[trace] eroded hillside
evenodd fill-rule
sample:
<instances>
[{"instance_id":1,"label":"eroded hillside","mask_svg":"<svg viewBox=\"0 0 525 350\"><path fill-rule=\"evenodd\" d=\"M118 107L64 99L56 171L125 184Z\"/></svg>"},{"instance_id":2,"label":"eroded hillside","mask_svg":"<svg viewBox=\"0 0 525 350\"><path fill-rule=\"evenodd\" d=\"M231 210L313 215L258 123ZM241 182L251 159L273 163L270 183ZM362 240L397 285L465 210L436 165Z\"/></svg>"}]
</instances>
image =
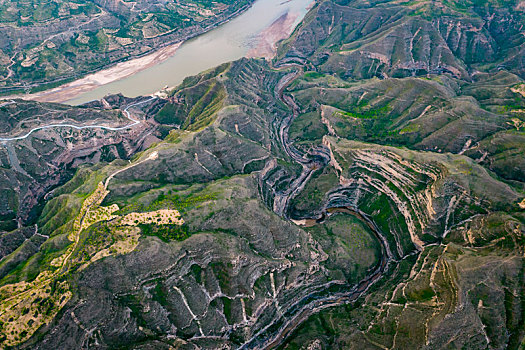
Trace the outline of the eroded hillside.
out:
<instances>
[{"instance_id":1,"label":"eroded hillside","mask_svg":"<svg viewBox=\"0 0 525 350\"><path fill-rule=\"evenodd\" d=\"M524 156L525 107L523 74L517 52L522 49L522 4L492 1L484 5L467 2L321 2L315 5L291 37L283 42L273 63L251 58L225 64L187 79L165 99L130 101L119 96L73 110L92 109L93 115L121 123L128 109L140 124L140 136L157 135L154 143L139 143L132 131L102 130L110 148L132 143L125 156L93 159L103 148L90 147L90 157L77 159L77 164L86 163L71 179L41 199L42 210L33 221L2 235L29 234L35 222L43 235L38 246L16 261L20 248L3 257L0 266L5 272L0 281L0 323L3 345L39 348L118 348L361 349L520 348L524 341L524 300L525 169ZM4 148L22 148L29 142L50 136L60 148L56 131L42 130L23 140L4 141ZM6 133L22 133L40 120L14 118L5 125ZM65 108L58 105L31 104L33 108ZM21 109L25 102L16 101L5 107Z\"/></svg>"}]
</instances>

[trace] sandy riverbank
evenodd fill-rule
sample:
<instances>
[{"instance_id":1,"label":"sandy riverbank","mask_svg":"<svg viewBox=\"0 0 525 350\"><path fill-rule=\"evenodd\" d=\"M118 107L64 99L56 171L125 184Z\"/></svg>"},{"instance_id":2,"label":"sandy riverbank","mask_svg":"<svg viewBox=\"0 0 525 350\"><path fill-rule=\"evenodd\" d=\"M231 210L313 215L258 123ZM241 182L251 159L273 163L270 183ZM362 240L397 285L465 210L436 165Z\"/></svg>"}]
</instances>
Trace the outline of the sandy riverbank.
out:
<instances>
[{"instance_id":1,"label":"sandy riverbank","mask_svg":"<svg viewBox=\"0 0 525 350\"><path fill-rule=\"evenodd\" d=\"M145 56L119 63L114 66L97 72L80 79L53 89L31 94L24 94L2 97L2 99L17 98L21 98L29 100L34 100L42 102L62 102L67 101L83 93L94 89L99 86L130 76L138 72L160 63L172 56L183 42L179 42L165 47Z\"/></svg>"},{"instance_id":2,"label":"sandy riverbank","mask_svg":"<svg viewBox=\"0 0 525 350\"><path fill-rule=\"evenodd\" d=\"M202 37L214 40L211 44L205 40L196 47L190 46L198 41L192 41L175 55L182 42L165 47L145 56L124 62L53 89L32 94L22 94L10 96L4 96L0 99L20 98L45 102L63 102L74 101L78 103L100 98L110 91L120 91L130 96L152 94L154 90L158 96L162 96L164 91L158 82L163 80L166 85L178 85L184 77L184 71L188 75L196 74L218 64L243 57L264 57L268 59L275 55L278 41L288 37L294 29L305 8L303 4L310 2L306 9L310 8L317 0L290 0L280 3L275 0L264 0L271 3L261 3L261 8L272 7L270 12L281 16L273 21L265 21L266 14L247 11L251 23L244 23L241 15L238 20L233 22L233 29L223 26L224 30L215 36L210 34ZM169 63L170 67L174 74L170 74L169 79L165 80L165 75L157 69L160 63ZM226 50L217 53L219 58L211 61L204 56L215 50ZM238 37L239 30L254 30L256 27L257 32L249 32ZM251 41L255 43L255 47L249 49L246 44ZM122 86L121 81L130 81L130 86ZM258 23L262 21L263 30L252 22ZM217 46L214 42L220 42L225 45ZM109 88L116 85L120 87L116 89ZM152 85L151 90L143 87ZM181 63L174 68L175 63ZM198 66L198 70L193 69ZM225 35L229 37L220 37Z\"/></svg>"},{"instance_id":3,"label":"sandy riverbank","mask_svg":"<svg viewBox=\"0 0 525 350\"><path fill-rule=\"evenodd\" d=\"M252 49L247 53L247 57L263 57L270 60L276 54L277 48L277 42L290 36L294 28L294 25L299 15L300 14L287 12L276 20L267 28L260 33L257 38L258 43L256 47Z\"/></svg>"},{"instance_id":4,"label":"sandy riverbank","mask_svg":"<svg viewBox=\"0 0 525 350\"><path fill-rule=\"evenodd\" d=\"M261 57L268 59L270 59L275 56L277 48L277 43L281 40L289 37L295 26L296 21L299 15L298 13L294 13L286 12L256 36L256 46L248 51L244 57L250 58ZM166 92L175 88L175 86L170 86L163 90L154 93L152 94L158 97L166 97Z\"/></svg>"},{"instance_id":5,"label":"sandy riverbank","mask_svg":"<svg viewBox=\"0 0 525 350\"><path fill-rule=\"evenodd\" d=\"M295 28L299 14L287 12L276 20L268 27L257 36L257 46L249 51L246 56L249 58L258 57L263 57L267 59L271 59L275 56L277 49L277 43L281 40L288 38L292 33ZM307 11L311 10L316 4L316 0L312 0L312 2L306 7ZM281 4L283 4L292 0L287 0Z\"/></svg>"}]
</instances>

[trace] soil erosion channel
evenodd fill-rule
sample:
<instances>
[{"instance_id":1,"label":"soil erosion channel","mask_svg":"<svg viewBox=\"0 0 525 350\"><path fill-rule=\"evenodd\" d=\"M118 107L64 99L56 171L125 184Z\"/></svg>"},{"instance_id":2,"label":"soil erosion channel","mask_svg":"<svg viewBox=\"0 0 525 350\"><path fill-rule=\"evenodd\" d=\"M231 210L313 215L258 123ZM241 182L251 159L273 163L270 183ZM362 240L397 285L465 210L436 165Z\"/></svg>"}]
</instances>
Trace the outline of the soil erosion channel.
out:
<instances>
[{"instance_id":1,"label":"soil erosion channel","mask_svg":"<svg viewBox=\"0 0 525 350\"><path fill-rule=\"evenodd\" d=\"M281 345L294 330L312 315L324 309L353 302L366 293L375 282L379 281L391 264L396 262L391 251L389 244L386 238L373 221L364 213L356 207L325 207L320 217L307 218L305 221L311 225L322 224L330 217L334 215L352 215L364 222L373 233L381 246L381 257L379 261L360 282L347 290L327 295L318 290L306 296L287 309L283 311L283 315L287 315L286 319L280 318L258 332L251 339L241 346L241 349L272 349ZM293 120L299 113L299 108L291 96L284 94L284 90L300 74L300 70L285 75L277 85L275 92L279 99L291 109L292 113L280 121L276 128L282 147L291 158L302 166L303 170L288 189L275 195L273 211L288 219L289 201L302 190L310 178L314 170L327 165L330 160L330 151L323 146L311 149L307 154L301 154L289 141L288 130ZM276 331L269 335L267 331L276 324L280 324Z\"/></svg>"}]
</instances>

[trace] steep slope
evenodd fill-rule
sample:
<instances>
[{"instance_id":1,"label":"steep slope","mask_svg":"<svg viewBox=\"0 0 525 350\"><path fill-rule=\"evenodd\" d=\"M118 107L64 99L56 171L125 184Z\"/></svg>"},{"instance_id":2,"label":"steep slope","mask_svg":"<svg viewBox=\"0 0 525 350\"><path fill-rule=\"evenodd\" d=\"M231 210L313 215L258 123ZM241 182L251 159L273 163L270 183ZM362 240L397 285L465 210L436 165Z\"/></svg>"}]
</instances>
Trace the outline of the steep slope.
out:
<instances>
[{"instance_id":1,"label":"steep slope","mask_svg":"<svg viewBox=\"0 0 525 350\"><path fill-rule=\"evenodd\" d=\"M524 292L525 176L523 146L525 94L519 65L505 69L501 62L510 62L522 43L520 36L521 4L492 1L485 6L468 2L319 2L289 39L284 41L274 62L245 58L187 78L170 96L146 109L144 118L160 139L146 148L133 147L129 163L119 159L80 168L72 179L52 192L36 222L46 241L6 269L18 249L0 261L6 272L0 282L1 345L43 349L60 348L236 348L243 349L424 348L520 348L524 341ZM21 229L15 233L20 241L32 233ZM123 107L131 103L117 96L114 105ZM374 71L381 54L390 57ZM103 101L86 107L96 110L107 104Z\"/></svg>"},{"instance_id":2,"label":"steep slope","mask_svg":"<svg viewBox=\"0 0 525 350\"><path fill-rule=\"evenodd\" d=\"M43 207L44 202L50 198L54 189L70 179L76 170L87 164L95 164L116 159L128 159L136 152L149 146L158 139L154 136L163 137L153 120L148 121L148 115L154 114L164 105L163 101L141 98L136 101L113 95L100 103L93 103L91 107L74 107L55 104L40 103L17 100L6 102L2 107L2 131L0 149L1 158L0 177L0 190L4 199L0 205L0 255L3 259L0 269L0 278L37 251L40 244L48 237L48 233L40 232L36 223Z\"/></svg>"},{"instance_id":3,"label":"steep slope","mask_svg":"<svg viewBox=\"0 0 525 350\"><path fill-rule=\"evenodd\" d=\"M340 2L322 1L305 19L300 27L281 47L279 58L288 61L298 60L311 62L323 72L336 73L344 78L401 77L429 74L449 73L458 78L467 79L478 70L483 71L499 66L517 74L523 74L523 59L524 39L522 33L523 13L518 2L495 2L485 5L463 1L457 3L424 1L408 2L368 2L356 1Z\"/></svg>"}]
</instances>

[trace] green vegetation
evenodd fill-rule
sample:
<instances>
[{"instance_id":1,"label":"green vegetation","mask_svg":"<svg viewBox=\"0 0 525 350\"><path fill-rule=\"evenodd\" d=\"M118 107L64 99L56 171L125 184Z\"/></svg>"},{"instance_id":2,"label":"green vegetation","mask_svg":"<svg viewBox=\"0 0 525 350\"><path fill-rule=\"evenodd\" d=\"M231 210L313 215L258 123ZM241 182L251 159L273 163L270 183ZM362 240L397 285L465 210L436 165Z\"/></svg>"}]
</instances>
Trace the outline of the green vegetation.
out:
<instances>
[{"instance_id":1,"label":"green vegetation","mask_svg":"<svg viewBox=\"0 0 525 350\"><path fill-rule=\"evenodd\" d=\"M360 220L356 217L348 214L337 214L332 218L328 219L326 223L308 228L308 230L321 245L330 258L323 263L333 274L334 279L342 278L346 279L349 283L356 283L365 276L367 271L379 261L381 252L379 243L376 238L367 226ZM338 275L342 272L343 276Z\"/></svg>"},{"instance_id":2,"label":"green vegetation","mask_svg":"<svg viewBox=\"0 0 525 350\"><path fill-rule=\"evenodd\" d=\"M222 108L224 100L226 96L226 91L220 79L229 65L223 65L195 77L186 78L182 84L177 89L172 92L173 96L170 103L166 104L155 117L156 121L162 124L174 125L179 127L184 130L192 131L196 131L210 124L213 120L216 113Z\"/></svg>"},{"instance_id":3,"label":"green vegetation","mask_svg":"<svg viewBox=\"0 0 525 350\"><path fill-rule=\"evenodd\" d=\"M320 143L323 136L329 132L326 127L321 121L320 116L318 112L309 112L301 115L294 119L293 123L291 124L289 132L290 138L299 144L304 142L308 144L315 142Z\"/></svg>"},{"instance_id":4,"label":"green vegetation","mask_svg":"<svg viewBox=\"0 0 525 350\"><path fill-rule=\"evenodd\" d=\"M187 225L164 225L142 224L138 224L143 234L149 236L157 236L162 240L166 242L173 240L177 240L181 241L189 237L190 233Z\"/></svg>"},{"instance_id":5,"label":"green vegetation","mask_svg":"<svg viewBox=\"0 0 525 350\"><path fill-rule=\"evenodd\" d=\"M163 191L161 192L157 190L150 193L142 193L135 198L130 198L125 201L131 204L124 204L120 210L114 214L123 215L133 212L147 212L162 209L173 209L177 210L183 215L187 212L199 208L204 202L216 200L219 194L213 193L204 193L200 192L182 195L172 190ZM157 196L151 202L147 202L151 197L149 194Z\"/></svg>"},{"instance_id":6,"label":"green vegetation","mask_svg":"<svg viewBox=\"0 0 525 350\"><path fill-rule=\"evenodd\" d=\"M0 71L2 75L0 93L7 94L23 91L36 92L58 86L79 78L84 75L132 58L150 53L154 45L178 42L212 27L250 4L250 0L234 0L206 1L200 0L188 2L173 0L154 6L148 3L135 3L124 1L115 6L102 2L86 2L74 0L55 0L44 3L34 0L24 2L16 0L0 6L0 22L5 25L2 33L13 39L0 51L11 64L6 63ZM43 32L43 26L50 29Z\"/></svg>"},{"instance_id":7,"label":"green vegetation","mask_svg":"<svg viewBox=\"0 0 525 350\"><path fill-rule=\"evenodd\" d=\"M524 343L525 305L524 265L525 221L525 117L523 14L517 1L446 1L439 4L418 1L369 3L323 1L316 4L288 39L281 42L275 61L242 59L187 78L165 100L143 109L145 119L155 119L141 135L123 139L102 149L73 143L80 131L43 137L37 133L30 139L12 144L21 166L34 180L55 176L55 172L94 159L98 164L79 167L72 179L54 190L32 219L20 216L31 204L27 176L14 167L12 149L0 153L5 189L13 182L19 184L1 208L6 226L16 221L24 227L0 234L0 247L8 247L0 262L0 345L61 347L100 344L109 348L180 346L207 348L266 347L275 339L282 349L383 348L393 349L432 348L519 348ZM182 5L177 13L146 12L114 32L97 30L65 40L71 61L84 45L95 51L112 43L112 38L135 40L154 22L158 29L197 24L183 19L201 5L227 12L223 5L206 0ZM19 102L0 107L4 130L26 129L48 113L83 121L123 118L118 110L104 109L95 102L81 108ZM164 217L157 210L178 210L184 225L161 224ZM149 134L161 138L143 152L136 152ZM129 103L121 96L106 97L113 107ZM121 217L131 213L151 214L147 221L133 215L127 224ZM73 338L81 326L91 330L87 338ZM108 131L92 140L120 139ZM56 163L56 153L72 159L70 163ZM64 150L80 146L83 152L74 156ZM115 173L107 189L98 183ZM41 14L41 22L55 11L52 6ZM137 166L130 167L121 154Z\"/></svg>"},{"instance_id":8,"label":"green vegetation","mask_svg":"<svg viewBox=\"0 0 525 350\"><path fill-rule=\"evenodd\" d=\"M312 180L308 182L304 189L297 197L293 199L292 207L295 211L295 215L300 217L317 209L322 205L326 198L326 193L336 186L337 186L338 180L336 173L331 168L325 168L325 169L316 171L312 177Z\"/></svg>"}]
</instances>

